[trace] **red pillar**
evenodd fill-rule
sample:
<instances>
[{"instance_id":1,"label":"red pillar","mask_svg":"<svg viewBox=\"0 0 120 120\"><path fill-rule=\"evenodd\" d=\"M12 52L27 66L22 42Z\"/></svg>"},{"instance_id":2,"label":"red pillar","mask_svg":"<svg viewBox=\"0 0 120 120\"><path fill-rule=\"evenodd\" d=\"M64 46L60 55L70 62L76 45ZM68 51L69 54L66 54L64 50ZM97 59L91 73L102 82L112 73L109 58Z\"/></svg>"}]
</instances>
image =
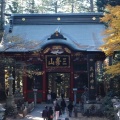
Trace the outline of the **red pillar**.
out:
<instances>
[{"instance_id":1,"label":"red pillar","mask_svg":"<svg viewBox=\"0 0 120 120\"><path fill-rule=\"evenodd\" d=\"M74 81L74 75L72 70L71 73L71 79L70 92L70 97L72 101L74 98L74 97L73 94L74 96L73 89L74 86L72 85L74 84L73 79Z\"/></svg>"}]
</instances>

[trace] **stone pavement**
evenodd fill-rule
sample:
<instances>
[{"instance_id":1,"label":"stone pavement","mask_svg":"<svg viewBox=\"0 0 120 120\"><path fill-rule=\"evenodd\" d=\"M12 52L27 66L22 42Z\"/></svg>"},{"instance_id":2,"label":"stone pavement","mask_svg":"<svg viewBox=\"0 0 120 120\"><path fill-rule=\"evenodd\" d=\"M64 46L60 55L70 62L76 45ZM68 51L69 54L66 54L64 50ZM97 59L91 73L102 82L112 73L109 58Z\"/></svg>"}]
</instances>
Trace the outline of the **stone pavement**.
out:
<instances>
[{"instance_id":1,"label":"stone pavement","mask_svg":"<svg viewBox=\"0 0 120 120\"><path fill-rule=\"evenodd\" d=\"M23 118L21 114L16 118L15 119L11 118L7 118L6 120L43 120L42 116L41 118L42 111L46 105L48 106L52 106L52 104L37 104L34 110L30 113L25 116L25 118ZM101 117L102 118L98 117L87 117L83 116L80 114L78 118L74 118L74 117L69 118L69 120L108 120L108 119ZM66 117L68 117L68 113L66 112L65 114L60 116L60 120L65 120ZM55 118L52 120L57 120Z\"/></svg>"}]
</instances>

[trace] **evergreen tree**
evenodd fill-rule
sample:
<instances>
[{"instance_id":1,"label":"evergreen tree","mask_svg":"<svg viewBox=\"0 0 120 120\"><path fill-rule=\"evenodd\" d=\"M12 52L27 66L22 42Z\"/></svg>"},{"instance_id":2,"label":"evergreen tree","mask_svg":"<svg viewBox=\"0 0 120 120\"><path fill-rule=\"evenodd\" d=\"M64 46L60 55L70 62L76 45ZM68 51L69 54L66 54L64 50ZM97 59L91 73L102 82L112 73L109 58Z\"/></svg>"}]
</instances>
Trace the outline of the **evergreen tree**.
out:
<instances>
[{"instance_id":1,"label":"evergreen tree","mask_svg":"<svg viewBox=\"0 0 120 120\"><path fill-rule=\"evenodd\" d=\"M11 14L12 13L23 13L23 7L19 0L14 0L10 1L8 0L6 3L6 11L4 12L9 13Z\"/></svg>"},{"instance_id":2,"label":"evergreen tree","mask_svg":"<svg viewBox=\"0 0 120 120\"><path fill-rule=\"evenodd\" d=\"M95 2L97 0L42 0L38 1L34 0L25 0L27 1L19 0L8 0L7 5L7 12L12 13L73 13L88 12L92 12L96 11L96 7Z\"/></svg>"},{"instance_id":3,"label":"evergreen tree","mask_svg":"<svg viewBox=\"0 0 120 120\"><path fill-rule=\"evenodd\" d=\"M110 87L113 91L115 91L116 96L119 96L120 98L120 78L119 74L115 76L111 79L110 84L111 82ZM119 63L120 63L120 52L116 52L118 53L115 53L115 56L113 60L113 65L115 65Z\"/></svg>"},{"instance_id":4,"label":"evergreen tree","mask_svg":"<svg viewBox=\"0 0 120 120\"><path fill-rule=\"evenodd\" d=\"M58 0L60 1L54 0L42 0L41 3L38 4L39 12L42 13L59 13L64 12L65 8L64 7L67 3L67 1L65 0Z\"/></svg>"},{"instance_id":5,"label":"evergreen tree","mask_svg":"<svg viewBox=\"0 0 120 120\"><path fill-rule=\"evenodd\" d=\"M28 13L38 13L38 9L36 7L35 0L28 0L26 1L25 12Z\"/></svg>"},{"instance_id":6,"label":"evergreen tree","mask_svg":"<svg viewBox=\"0 0 120 120\"><path fill-rule=\"evenodd\" d=\"M6 13L37 13L38 11L37 7L36 6L35 0L28 0L24 1L18 0L14 0L10 1L8 0L8 2L6 2Z\"/></svg>"},{"instance_id":7,"label":"evergreen tree","mask_svg":"<svg viewBox=\"0 0 120 120\"><path fill-rule=\"evenodd\" d=\"M52 13L74 13L87 12L91 12L96 11L95 0L58 0L60 1L56 0L42 0L41 3L38 4L40 14L41 13L49 13L47 12Z\"/></svg>"},{"instance_id":8,"label":"evergreen tree","mask_svg":"<svg viewBox=\"0 0 120 120\"><path fill-rule=\"evenodd\" d=\"M9 6L9 11L10 9L11 13L20 13L19 9L19 5L18 1L12 1L12 2Z\"/></svg>"},{"instance_id":9,"label":"evergreen tree","mask_svg":"<svg viewBox=\"0 0 120 120\"><path fill-rule=\"evenodd\" d=\"M96 3L98 11L99 12L103 12L105 8L105 6L109 4L109 5L113 6L120 5L120 0L97 0Z\"/></svg>"}]
</instances>

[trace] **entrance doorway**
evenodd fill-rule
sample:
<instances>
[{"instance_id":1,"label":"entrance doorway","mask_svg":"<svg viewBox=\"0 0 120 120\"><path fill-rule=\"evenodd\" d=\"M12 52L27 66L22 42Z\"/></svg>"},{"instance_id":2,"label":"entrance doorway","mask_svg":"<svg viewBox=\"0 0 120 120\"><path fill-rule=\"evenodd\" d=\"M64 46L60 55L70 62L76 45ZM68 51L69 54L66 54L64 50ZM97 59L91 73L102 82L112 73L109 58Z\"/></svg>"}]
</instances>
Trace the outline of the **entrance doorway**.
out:
<instances>
[{"instance_id":1,"label":"entrance doorway","mask_svg":"<svg viewBox=\"0 0 120 120\"><path fill-rule=\"evenodd\" d=\"M63 90L65 94L65 98L69 98L70 96L70 92L69 94L70 90L70 73L48 73L47 76L48 80L47 78L48 82L47 80L48 86L47 84L48 88L48 91L50 91L54 92L57 96L58 97L62 96L61 95L61 91Z\"/></svg>"}]
</instances>

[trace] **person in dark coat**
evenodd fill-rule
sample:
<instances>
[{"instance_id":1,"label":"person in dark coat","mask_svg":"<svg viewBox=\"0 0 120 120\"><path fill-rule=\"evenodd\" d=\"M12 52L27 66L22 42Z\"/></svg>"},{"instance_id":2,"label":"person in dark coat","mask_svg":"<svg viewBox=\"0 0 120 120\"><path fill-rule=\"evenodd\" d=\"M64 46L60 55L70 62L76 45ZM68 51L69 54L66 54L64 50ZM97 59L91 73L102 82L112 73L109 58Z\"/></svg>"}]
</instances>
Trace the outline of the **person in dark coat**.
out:
<instances>
[{"instance_id":1,"label":"person in dark coat","mask_svg":"<svg viewBox=\"0 0 120 120\"><path fill-rule=\"evenodd\" d=\"M52 90L50 94L51 94L51 100L53 104L54 98Z\"/></svg>"},{"instance_id":2,"label":"person in dark coat","mask_svg":"<svg viewBox=\"0 0 120 120\"><path fill-rule=\"evenodd\" d=\"M60 110L60 105L57 103L56 102L55 111L56 120L59 118L61 109Z\"/></svg>"},{"instance_id":3,"label":"person in dark coat","mask_svg":"<svg viewBox=\"0 0 120 120\"><path fill-rule=\"evenodd\" d=\"M53 111L52 107L49 107L49 113L48 120L53 120Z\"/></svg>"},{"instance_id":4,"label":"person in dark coat","mask_svg":"<svg viewBox=\"0 0 120 120\"><path fill-rule=\"evenodd\" d=\"M65 113L66 103L64 99L62 99L61 104L61 111L63 115Z\"/></svg>"},{"instance_id":5,"label":"person in dark coat","mask_svg":"<svg viewBox=\"0 0 120 120\"><path fill-rule=\"evenodd\" d=\"M43 120L48 120L49 113L48 108L46 105L45 108L42 113L42 116Z\"/></svg>"},{"instance_id":6,"label":"person in dark coat","mask_svg":"<svg viewBox=\"0 0 120 120\"><path fill-rule=\"evenodd\" d=\"M53 102L57 97L57 96L55 92L53 92L52 94Z\"/></svg>"},{"instance_id":7,"label":"person in dark coat","mask_svg":"<svg viewBox=\"0 0 120 120\"><path fill-rule=\"evenodd\" d=\"M67 107L69 112L69 117L73 116L72 115L72 112L74 107L72 102L70 102Z\"/></svg>"}]
</instances>

